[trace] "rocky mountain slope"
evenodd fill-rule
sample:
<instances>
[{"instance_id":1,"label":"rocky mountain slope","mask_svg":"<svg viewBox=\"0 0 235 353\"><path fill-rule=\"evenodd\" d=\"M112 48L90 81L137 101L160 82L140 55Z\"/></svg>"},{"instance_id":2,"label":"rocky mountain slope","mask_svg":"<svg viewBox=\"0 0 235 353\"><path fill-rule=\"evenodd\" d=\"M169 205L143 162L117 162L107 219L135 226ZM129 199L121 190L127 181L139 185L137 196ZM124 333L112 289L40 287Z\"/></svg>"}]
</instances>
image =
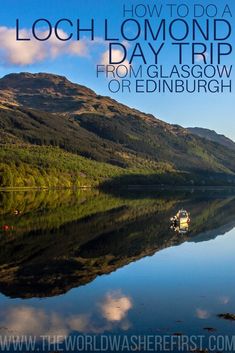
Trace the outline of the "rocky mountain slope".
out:
<instances>
[{"instance_id":1,"label":"rocky mountain slope","mask_svg":"<svg viewBox=\"0 0 235 353\"><path fill-rule=\"evenodd\" d=\"M22 170L32 166L32 174L39 173L44 180L40 165L47 174L53 173L50 169L51 150L43 150L39 159L34 159L32 146L48 146L61 149L69 153L65 159L73 159L75 155L85 159L91 169L93 160L118 168L114 174L118 183L126 183L118 177L128 174L132 176L126 181L131 184L135 183L135 175L151 175L150 179L143 178L140 183L164 183L178 175L178 183L188 182L210 184L233 183L235 179L235 166L234 151L213 141L206 140L179 126L167 124L151 115L143 113L119 103L108 97L102 97L86 87L72 83L62 76L43 73L36 74L26 73L10 74L0 79L0 142L3 147L0 156L1 170L6 171L6 164L11 163L13 158L9 157L9 148L5 150L6 146L21 146L21 154L17 156L18 163L22 163ZM19 178L23 180L21 175L9 177L9 171L1 186L8 186L11 179L11 186L23 186L26 181L18 182ZM56 176L63 172L65 180L71 173L71 167L54 166ZM53 160L58 159L58 152L53 153ZM85 175L87 170L83 168L80 174ZM32 149L31 158L27 155ZM74 183L70 179L69 184Z\"/></svg>"},{"instance_id":2,"label":"rocky mountain slope","mask_svg":"<svg viewBox=\"0 0 235 353\"><path fill-rule=\"evenodd\" d=\"M217 143L235 151L235 142L225 136L221 134L219 134L212 130L203 128L193 127L192 128L188 128L188 131L195 135Z\"/></svg>"}]
</instances>

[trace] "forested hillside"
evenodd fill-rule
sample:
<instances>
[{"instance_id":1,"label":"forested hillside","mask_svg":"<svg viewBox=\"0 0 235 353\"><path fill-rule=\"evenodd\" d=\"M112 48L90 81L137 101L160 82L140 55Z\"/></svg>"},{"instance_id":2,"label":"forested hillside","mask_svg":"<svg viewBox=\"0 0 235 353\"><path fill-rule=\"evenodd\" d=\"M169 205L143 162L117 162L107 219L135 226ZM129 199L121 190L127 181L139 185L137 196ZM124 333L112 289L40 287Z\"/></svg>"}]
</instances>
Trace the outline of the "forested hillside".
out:
<instances>
[{"instance_id":1,"label":"forested hillside","mask_svg":"<svg viewBox=\"0 0 235 353\"><path fill-rule=\"evenodd\" d=\"M65 77L42 73L36 74L23 73L7 75L0 80L0 187L60 187L122 184L167 184L210 185L235 184L235 165L234 150L214 141L210 141L193 134L188 130L178 126L168 124L154 117L123 105L110 98L97 95L90 89L70 82Z\"/></svg>"}]
</instances>

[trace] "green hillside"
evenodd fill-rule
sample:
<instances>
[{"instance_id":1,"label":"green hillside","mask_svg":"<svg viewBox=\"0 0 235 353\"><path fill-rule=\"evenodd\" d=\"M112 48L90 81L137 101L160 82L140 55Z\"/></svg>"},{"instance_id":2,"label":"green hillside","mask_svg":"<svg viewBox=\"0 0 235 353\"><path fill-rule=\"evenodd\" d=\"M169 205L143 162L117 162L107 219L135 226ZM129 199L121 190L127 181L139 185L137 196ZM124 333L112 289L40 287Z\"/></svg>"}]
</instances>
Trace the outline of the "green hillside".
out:
<instances>
[{"instance_id":1,"label":"green hillside","mask_svg":"<svg viewBox=\"0 0 235 353\"><path fill-rule=\"evenodd\" d=\"M154 117L123 105L110 98L97 95L90 89L70 82L64 77L48 74L36 74L23 73L7 75L0 80L0 187L66 187L77 186L147 184L187 184L210 185L235 184L235 164L234 151L216 142L207 140L191 133L182 127L168 124Z\"/></svg>"}]
</instances>

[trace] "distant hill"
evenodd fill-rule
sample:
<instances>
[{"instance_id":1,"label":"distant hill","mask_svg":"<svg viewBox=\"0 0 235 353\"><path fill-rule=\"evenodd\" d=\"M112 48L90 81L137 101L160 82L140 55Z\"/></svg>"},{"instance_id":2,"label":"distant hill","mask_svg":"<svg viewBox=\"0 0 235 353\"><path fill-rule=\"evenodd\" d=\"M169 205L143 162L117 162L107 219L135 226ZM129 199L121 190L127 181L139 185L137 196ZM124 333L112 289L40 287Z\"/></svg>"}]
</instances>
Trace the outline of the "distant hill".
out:
<instances>
[{"instance_id":1,"label":"distant hill","mask_svg":"<svg viewBox=\"0 0 235 353\"><path fill-rule=\"evenodd\" d=\"M191 127L187 130L193 134L206 139L217 143L231 149L234 151L235 151L235 142L225 136L221 134L219 134L212 130L203 128L193 127Z\"/></svg>"},{"instance_id":2,"label":"distant hill","mask_svg":"<svg viewBox=\"0 0 235 353\"><path fill-rule=\"evenodd\" d=\"M111 183L126 184L173 184L213 184L235 183L235 167L234 150L217 142L206 140L177 125L168 124L152 116L126 106L108 97L103 97L86 87L71 82L62 76L44 73L33 74L29 73L8 74L0 80L0 144L2 145L0 153L0 186L61 186L100 184L108 179Z\"/></svg>"}]
</instances>

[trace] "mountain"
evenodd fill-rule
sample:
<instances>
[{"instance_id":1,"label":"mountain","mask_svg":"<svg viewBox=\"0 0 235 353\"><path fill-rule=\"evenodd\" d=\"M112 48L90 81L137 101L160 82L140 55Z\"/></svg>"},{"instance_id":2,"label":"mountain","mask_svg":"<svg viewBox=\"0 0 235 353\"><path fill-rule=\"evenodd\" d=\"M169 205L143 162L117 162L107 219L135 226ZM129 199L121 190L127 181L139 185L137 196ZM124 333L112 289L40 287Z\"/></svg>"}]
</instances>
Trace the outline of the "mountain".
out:
<instances>
[{"instance_id":1,"label":"mountain","mask_svg":"<svg viewBox=\"0 0 235 353\"><path fill-rule=\"evenodd\" d=\"M225 136L221 134L219 134L212 130L203 128L194 127L191 127L187 128L189 132L200 137L207 139L207 140L215 142L219 144L235 151L235 142Z\"/></svg>"},{"instance_id":2,"label":"mountain","mask_svg":"<svg viewBox=\"0 0 235 353\"><path fill-rule=\"evenodd\" d=\"M207 184L214 185L235 183L235 166L234 151L213 141L206 140L177 125L168 124L154 117L123 105L108 97L100 96L88 88L71 82L62 76L44 73L33 74L29 73L8 74L0 80L0 141L1 145L0 158L0 186L23 186L56 187L77 185L82 186L99 185L103 183L120 184Z\"/></svg>"}]
</instances>

